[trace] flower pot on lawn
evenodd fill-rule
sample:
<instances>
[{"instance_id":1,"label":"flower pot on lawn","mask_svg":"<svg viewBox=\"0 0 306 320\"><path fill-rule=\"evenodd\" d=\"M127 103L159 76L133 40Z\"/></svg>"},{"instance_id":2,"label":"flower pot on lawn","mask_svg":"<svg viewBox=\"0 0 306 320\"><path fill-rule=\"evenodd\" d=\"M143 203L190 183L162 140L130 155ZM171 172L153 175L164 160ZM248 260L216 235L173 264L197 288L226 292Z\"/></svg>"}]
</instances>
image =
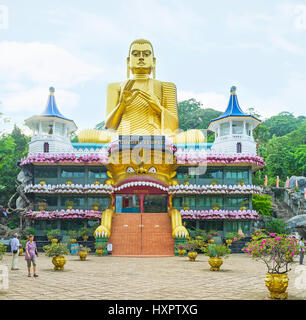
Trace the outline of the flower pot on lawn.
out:
<instances>
[{"instance_id":1,"label":"flower pot on lawn","mask_svg":"<svg viewBox=\"0 0 306 320\"><path fill-rule=\"evenodd\" d=\"M265 279L265 283L267 287L270 292L270 298L273 299L279 299L283 300L288 298L288 292L286 292L288 285L289 279L287 273L283 274L273 274L267 273Z\"/></svg>"}]
</instances>

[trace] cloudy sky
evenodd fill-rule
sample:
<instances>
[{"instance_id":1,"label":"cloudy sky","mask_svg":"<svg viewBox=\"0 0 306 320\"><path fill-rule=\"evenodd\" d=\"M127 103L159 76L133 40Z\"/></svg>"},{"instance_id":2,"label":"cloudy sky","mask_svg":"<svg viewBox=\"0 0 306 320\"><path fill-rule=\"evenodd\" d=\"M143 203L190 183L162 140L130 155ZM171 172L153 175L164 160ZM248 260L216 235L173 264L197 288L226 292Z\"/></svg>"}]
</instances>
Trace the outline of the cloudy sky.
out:
<instances>
[{"instance_id":1,"label":"cloudy sky","mask_svg":"<svg viewBox=\"0 0 306 320\"><path fill-rule=\"evenodd\" d=\"M126 59L130 43L137 38L146 38L152 42L157 60L157 79L176 83L179 101L193 97L202 102L204 108L209 107L222 111L226 109L231 85L237 86L238 99L243 110L252 106L265 118L283 111L289 111L296 115L305 115L306 95L306 0L290 1L201 0L118 0L114 1L104 0L55 0L51 1L31 0L0 0L0 112L11 119L11 125L5 125L7 131L14 122L21 126L26 118L39 114L44 110L50 86L54 86L56 99L60 111L68 118L73 119L80 129L91 128L105 118L106 87L109 82L121 81L126 79Z\"/></svg>"}]
</instances>

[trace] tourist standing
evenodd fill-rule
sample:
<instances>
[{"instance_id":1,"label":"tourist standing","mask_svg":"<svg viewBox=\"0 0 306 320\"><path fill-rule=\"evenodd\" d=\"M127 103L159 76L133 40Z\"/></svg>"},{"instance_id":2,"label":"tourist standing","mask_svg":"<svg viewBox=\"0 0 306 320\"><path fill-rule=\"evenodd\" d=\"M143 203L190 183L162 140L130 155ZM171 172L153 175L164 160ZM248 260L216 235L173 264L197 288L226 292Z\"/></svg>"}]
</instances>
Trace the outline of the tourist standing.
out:
<instances>
[{"instance_id":1,"label":"tourist standing","mask_svg":"<svg viewBox=\"0 0 306 320\"><path fill-rule=\"evenodd\" d=\"M13 239L12 238L10 243L11 247L11 251L13 256L12 261L11 270L19 270L18 267L18 257L20 244L18 239L18 235L19 234L15 233Z\"/></svg>"},{"instance_id":2,"label":"tourist standing","mask_svg":"<svg viewBox=\"0 0 306 320\"><path fill-rule=\"evenodd\" d=\"M303 239L304 240L302 236L299 242L299 244L300 250L299 248L300 254L300 260L299 262L301 266L303 264L304 254L304 247L305 247L304 243Z\"/></svg>"},{"instance_id":3,"label":"tourist standing","mask_svg":"<svg viewBox=\"0 0 306 320\"><path fill-rule=\"evenodd\" d=\"M31 264L33 264L33 270L34 274L33 275L34 277L38 277L38 275L36 273L36 264L37 250L36 243L32 240L34 240L34 235L29 235L29 241L27 242L25 250L26 250L25 259L27 261L28 273L28 277L31 277Z\"/></svg>"}]
</instances>

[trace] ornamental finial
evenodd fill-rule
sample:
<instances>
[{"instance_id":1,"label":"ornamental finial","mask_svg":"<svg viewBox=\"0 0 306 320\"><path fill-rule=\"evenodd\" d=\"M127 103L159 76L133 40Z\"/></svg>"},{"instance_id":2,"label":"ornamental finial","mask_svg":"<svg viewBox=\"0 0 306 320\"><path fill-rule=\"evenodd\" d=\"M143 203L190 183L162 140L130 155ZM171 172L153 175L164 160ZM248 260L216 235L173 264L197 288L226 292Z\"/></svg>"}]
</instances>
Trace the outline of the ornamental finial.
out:
<instances>
[{"instance_id":1,"label":"ornamental finial","mask_svg":"<svg viewBox=\"0 0 306 320\"><path fill-rule=\"evenodd\" d=\"M231 94L235 94L236 92L236 86L232 86L230 90Z\"/></svg>"},{"instance_id":2,"label":"ornamental finial","mask_svg":"<svg viewBox=\"0 0 306 320\"><path fill-rule=\"evenodd\" d=\"M54 87L50 87L49 90L50 94L54 94L55 90Z\"/></svg>"}]
</instances>

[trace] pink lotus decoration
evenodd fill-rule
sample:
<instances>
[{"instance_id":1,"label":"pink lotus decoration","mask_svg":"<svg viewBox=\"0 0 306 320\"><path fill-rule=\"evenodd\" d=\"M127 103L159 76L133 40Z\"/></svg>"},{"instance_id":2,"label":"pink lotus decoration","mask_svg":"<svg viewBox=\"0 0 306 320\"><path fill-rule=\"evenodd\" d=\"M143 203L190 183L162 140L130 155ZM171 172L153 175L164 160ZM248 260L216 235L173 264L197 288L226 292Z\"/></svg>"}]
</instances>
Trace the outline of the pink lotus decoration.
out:
<instances>
[{"instance_id":1,"label":"pink lotus decoration","mask_svg":"<svg viewBox=\"0 0 306 320\"><path fill-rule=\"evenodd\" d=\"M256 219L259 217L258 213L254 210L232 210L234 211L228 210L181 210L180 213L182 217L182 219L253 219L251 220Z\"/></svg>"},{"instance_id":2,"label":"pink lotus decoration","mask_svg":"<svg viewBox=\"0 0 306 320\"><path fill-rule=\"evenodd\" d=\"M206 160L208 164L209 163L220 163L224 164L243 163L248 163L256 165L260 167L264 167L265 163L263 159L256 155L228 155L206 154L205 152L199 153L195 153L193 150L183 149L175 154L178 164L200 163Z\"/></svg>"},{"instance_id":3,"label":"pink lotus decoration","mask_svg":"<svg viewBox=\"0 0 306 320\"><path fill-rule=\"evenodd\" d=\"M33 163L82 163L80 164L88 163L107 164L108 162L108 158L107 154L93 154L76 156L75 154L62 154L58 155L48 154L37 154L35 155L30 155L25 158L21 160L20 166Z\"/></svg>"},{"instance_id":4,"label":"pink lotus decoration","mask_svg":"<svg viewBox=\"0 0 306 320\"><path fill-rule=\"evenodd\" d=\"M58 211L58 210L47 212L48 211L34 212L31 210L24 215L26 217L32 219L84 219L100 220L102 213L101 211L87 210L77 210L71 209L73 210L62 210Z\"/></svg>"}]
</instances>

